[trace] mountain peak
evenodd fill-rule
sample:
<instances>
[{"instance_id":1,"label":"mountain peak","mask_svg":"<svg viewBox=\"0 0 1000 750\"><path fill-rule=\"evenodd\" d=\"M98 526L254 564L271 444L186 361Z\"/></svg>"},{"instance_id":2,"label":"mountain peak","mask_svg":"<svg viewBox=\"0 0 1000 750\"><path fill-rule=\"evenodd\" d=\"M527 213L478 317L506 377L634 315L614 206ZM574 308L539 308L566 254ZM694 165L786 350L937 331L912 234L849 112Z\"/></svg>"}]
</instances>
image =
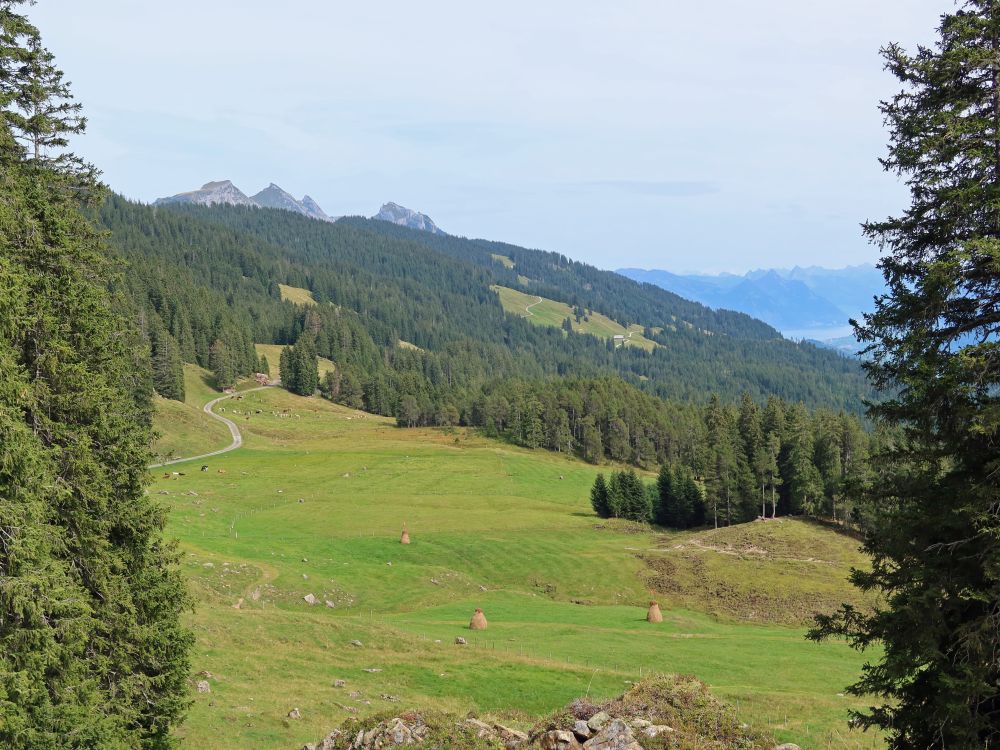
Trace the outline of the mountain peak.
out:
<instances>
[{"instance_id":1,"label":"mountain peak","mask_svg":"<svg viewBox=\"0 0 1000 750\"><path fill-rule=\"evenodd\" d=\"M290 194L274 182L270 182L268 186L253 196L247 196L229 180L220 180L206 183L198 190L181 193L156 200L153 205L160 205L176 203L185 203L201 205L242 205L285 210L323 221L335 221L311 198L305 196L302 201L298 201Z\"/></svg>"},{"instance_id":2,"label":"mountain peak","mask_svg":"<svg viewBox=\"0 0 1000 750\"><path fill-rule=\"evenodd\" d=\"M200 205L214 205L218 204L231 205L256 205L254 201L241 191L229 180L219 180L205 183L200 189L177 194L173 196L158 199L153 205L160 205L174 203L188 203Z\"/></svg>"},{"instance_id":3,"label":"mountain peak","mask_svg":"<svg viewBox=\"0 0 1000 750\"><path fill-rule=\"evenodd\" d=\"M378 220L385 221L415 229L427 231L433 234L446 234L427 215L412 210L393 202L384 203L379 212L371 218Z\"/></svg>"}]
</instances>

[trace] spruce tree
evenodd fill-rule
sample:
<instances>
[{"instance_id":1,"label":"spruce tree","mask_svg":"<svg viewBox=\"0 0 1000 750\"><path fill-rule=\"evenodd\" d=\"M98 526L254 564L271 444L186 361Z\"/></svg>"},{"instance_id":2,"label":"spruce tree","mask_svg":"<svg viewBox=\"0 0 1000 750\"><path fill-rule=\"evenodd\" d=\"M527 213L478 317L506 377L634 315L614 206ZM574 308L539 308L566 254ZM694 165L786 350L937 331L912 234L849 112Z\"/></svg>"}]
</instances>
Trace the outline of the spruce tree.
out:
<instances>
[{"instance_id":1,"label":"spruce tree","mask_svg":"<svg viewBox=\"0 0 1000 750\"><path fill-rule=\"evenodd\" d=\"M1000 460L1000 361L997 357L1000 321L1000 1L976 0L959 3L962 9L942 17L937 43L911 55L893 43L883 50L887 68L903 83L902 90L881 106L891 134L884 168L906 178L911 203L901 215L866 224L865 231L884 250L880 265L889 290L855 329L866 348L868 374L886 399L870 409L872 418L900 433L874 457L879 471L864 500L874 519L863 544L872 559L872 569L852 573L856 586L879 594L874 612L861 612L845 605L836 615L821 618L811 636L844 635L857 647L882 646L851 691L885 699L856 719L864 726L885 730L890 748L947 748L959 750L1000 746L1000 512L997 470Z\"/></svg>"},{"instance_id":2,"label":"spruce tree","mask_svg":"<svg viewBox=\"0 0 1000 750\"><path fill-rule=\"evenodd\" d=\"M595 479L590 495L592 507L597 515L602 518L609 518L611 515L609 500L608 488L603 474L599 473Z\"/></svg>"},{"instance_id":3,"label":"spruce tree","mask_svg":"<svg viewBox=\"0 0 1000 750\"><path fill-rule=\"evenodd\" d=\"M654 520L656 524L676 528L676 512L674 494L674 476L669 464L663 464L658 474L656 486L657 490L657 499L654 509Z\"/></svg>"},{"instance_id":4,"label":"spruce tree","mask_svg":"<svg viewBox=\"0 0 1000 750\"><path fill-rule=\"evenodd\" d=\"M184 371L179 348L173 338L163 329L155 328L151 336L152 379L155 391L164 398L183 402L185 397Z\"/></svg>"},{"instance_id":5,"label":"spruce tree","mask_svg":"<svg viewBox=\"0 0 1000 750\"><path fill-rule=\"evenodd\" d=\"M0 313L0 744L8 750L54 750L58 748L167 748L173 746L172 731L186 711L191 637L180 625L180 613L188 604L173 547L162 537L166 510L145 493L150 458L152 382L148 352L125 299L108 291L123 286L108 261L101 233L90 224L79 201L95 199L103 190L73 158L34 159L15 138L17 87L32 82L23 65L39 35L10 1L0 4ZM37 121L39 132L61 133L59 122Z\"/></svg>"}]
</instances>

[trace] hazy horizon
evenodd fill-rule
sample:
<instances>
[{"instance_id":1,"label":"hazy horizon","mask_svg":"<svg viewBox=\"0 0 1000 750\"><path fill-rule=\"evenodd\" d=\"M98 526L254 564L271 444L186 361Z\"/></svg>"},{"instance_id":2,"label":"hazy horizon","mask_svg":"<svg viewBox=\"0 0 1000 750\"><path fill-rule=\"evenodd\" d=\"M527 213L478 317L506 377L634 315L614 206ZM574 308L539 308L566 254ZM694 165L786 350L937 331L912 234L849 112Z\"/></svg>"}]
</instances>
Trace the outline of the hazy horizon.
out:
<instances>
[{"instance_id":1,"label":"hazy horizon","mask_svg":"<svg viewBox=\"0 0 1000 750\"><path fill-rule=\"evenodd\" d=\"M938 15L951 7L936 0L886 0L876 6L857 0L819 8L772 0L749 7L733 1L702 8L633 1L612 9L602 5L509 3L501 11L454 2L335 7L293 0L278 13L260 0L160 6L105 0L89 3L85 14L67 0L49 0L29 9L89 117L89 132L73 146L101 169L112 189L145 202L227 178L251 195L273 181L298 197L307 192L330 214L374 214L388 200L426 213L445 231L556 251L604 268L641 267L684 273L746 272L751 269L816 265L833 268L877 261L877 251L863 240L858 224L900 210L906 190L878 166L886 138L876 103L898 88L877 57L879 46L893 40L910 49L931 39Z\"/></svg>"}]
</instances>

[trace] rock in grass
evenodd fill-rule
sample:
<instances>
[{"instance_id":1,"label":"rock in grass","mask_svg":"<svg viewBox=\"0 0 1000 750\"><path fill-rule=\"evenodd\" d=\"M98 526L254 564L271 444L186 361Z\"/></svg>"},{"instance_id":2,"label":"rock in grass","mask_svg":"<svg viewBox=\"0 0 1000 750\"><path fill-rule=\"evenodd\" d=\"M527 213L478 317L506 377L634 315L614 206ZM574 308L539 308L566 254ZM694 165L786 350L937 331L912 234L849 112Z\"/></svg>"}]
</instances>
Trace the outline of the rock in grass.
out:
<instances>
[{"instance_id":1,"label":"rock in grass","mask_svg":"<svg viewBox=\"0 0 1000 750\"><path fill-rule=\"evenodd\" d=\"M211 693L211 688L209 682L206 680L202 680L197 682L196 687L198 693Z\"/></svg>"},{"instance_id":2,"label":"rock in grass","mask_svg":"<svg viewBox=\"0 0 1000 750\"><path fill-rule=\"evenodd\" d=\"M311 606L316 604L317 600L313 594L309 593L303 597L304 601L308 603Z\"/></svg>"},{"instance_id":3,"label":"rock in grass","mask_svg":"<svg viewBox=\"0 0 1000 750\"><path fill-rule=\"evenodd\" d=\"M598 731L609 721L610 717L606 711L600 711L589 719L587 723L589 728L594 732Z\"/></svg>"},{"instance_id":4,"label":"rock in grass","mask_svg":"<svg viewBox=\"0 0 1000 750\"><path fill-rule=\"evenodd\" d=\"M561 730L551 730L543 734L536 739L534 744L543 750L575 750L583 747L572 732Z\"/></svg>"},{"instance_id":5,"label":"rock in grass","mask_svg":"<svg viewBox=\"0 0 1000 750\"><path fill-rule=\"evenodd\" d=\"M467 645L467 640L463 637L460 636L455 638L455 644L458 645Z\"/></svg>"},{"instance_id":6,"label":"rock in grass","mask_svg":"<svg viewBox=\"0 0 1000 750\"><path fill-rule=\"evenodd\" d=\"M357 647L362 647L363 643L359 640L352 640L351 642L350 640L350 645Z\"/></svg>"},{"instance_id":7,"label":"rock in grass","mask_svg":"<svg viewBox=\"0 0 1000 750\"><path fill-rule=\"evenodd\" d=\"M298 708L294 708L288 712L287 716L291 719L301 719L301 714Z\"/></svg>"},{"instance_id":8,"label":"rock in grass","mask_svg":"<svg viewBox=\"0 0 1000 750\"><path fill-rule=\"evenodd\" d=\"M622 719L613 719L604 726L597 735L587 741L584 745L585 750L642 750L642 746L637 741L633 735L630 727Z\"/></svg>"}]
</instances>

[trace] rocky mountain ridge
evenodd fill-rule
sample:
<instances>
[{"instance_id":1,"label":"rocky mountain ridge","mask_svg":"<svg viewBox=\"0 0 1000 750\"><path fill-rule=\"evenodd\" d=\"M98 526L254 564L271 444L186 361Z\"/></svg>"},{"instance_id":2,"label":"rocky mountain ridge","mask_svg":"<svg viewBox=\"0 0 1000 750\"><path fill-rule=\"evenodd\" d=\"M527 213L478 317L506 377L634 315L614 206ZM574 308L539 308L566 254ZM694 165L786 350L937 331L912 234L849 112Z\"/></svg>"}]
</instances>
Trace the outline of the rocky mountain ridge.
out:
<instances>
[{"instance_id":1,"label":"rocky mountain ridge","mask_svg":"<svg viewBox=\"0 0 1000 750\"><path fill-rule=\"evenodd\" d=\"M184 203L209 206L214 205L222 205L253 206L291 211L318 220L332 222L338 218L329 216L312 198L306 195L299 201L273 182L253 196L248 196L229 180L220 180L206 183L199 189L157 199L153 205L161 205Z\"/></svg>"},{"instance_id":2,"label":"rocky mountain ridge","mask_svg":"<svg viewBox=\"0 0 1000 750\"><path fill-rule=\"evenodd\" d=\"M273 182L256 194L249 196L228 180L206 182L201 188L157 199L153 205L163 205L183 203L207 206L220 205L252 206L284 210L322 221L333 222L340 218L328 215L309 194L299 200ZM429 216L392 202L383 203L378 213L370 218L440 235L446 235Z\"/></svg>"}]
</instances>

